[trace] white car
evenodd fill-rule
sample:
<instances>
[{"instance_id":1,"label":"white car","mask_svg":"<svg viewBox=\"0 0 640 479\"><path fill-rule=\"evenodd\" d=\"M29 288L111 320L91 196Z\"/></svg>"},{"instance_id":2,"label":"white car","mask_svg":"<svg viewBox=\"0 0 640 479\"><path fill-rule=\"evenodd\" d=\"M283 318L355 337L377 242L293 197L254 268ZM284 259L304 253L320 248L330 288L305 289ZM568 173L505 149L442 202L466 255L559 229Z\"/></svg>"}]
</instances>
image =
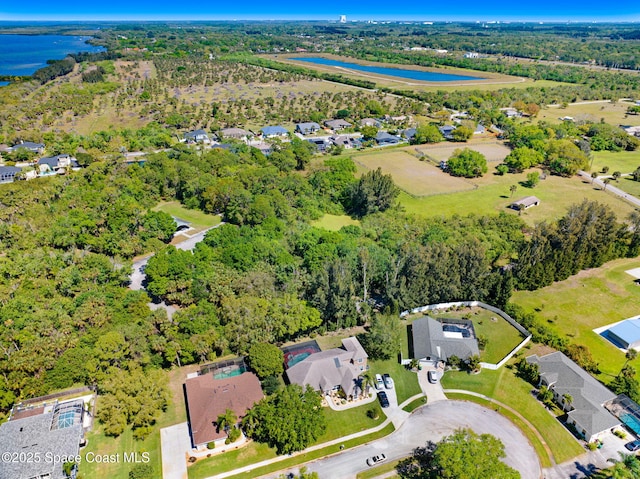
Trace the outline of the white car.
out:
<instances>
[{"instance_id":1,"label":"white car","mask_svg":"<svg viewBox=\"0 0 640 479\"><path fill-rule=\"evenodd\" d=\"M367 459L367 465L372 466L376 465L386 460L386 458L385 454L380 454Z\"/></svg>"},{"instance_id":2,"label":"white car","mask_svg":"<svg viewBox=\"0 0 640 479\"><path fill-rule=\"evenodd\" d=\"M384 383L381 375L380 374L376 374L375 377L375 386L377 390L382 390L384 387Z\"/></svg>"},{"instance_id":3,"label":"white car","mask_svg":"<svg viewBox=\"0 0 640 479\"><path fill-rule=\"evenodd\" d=\"M431 370L429 371L428 372L428 381L433 384L437 383L439 378L439 375L437 371Z\"/></svg>"}]
</instances>

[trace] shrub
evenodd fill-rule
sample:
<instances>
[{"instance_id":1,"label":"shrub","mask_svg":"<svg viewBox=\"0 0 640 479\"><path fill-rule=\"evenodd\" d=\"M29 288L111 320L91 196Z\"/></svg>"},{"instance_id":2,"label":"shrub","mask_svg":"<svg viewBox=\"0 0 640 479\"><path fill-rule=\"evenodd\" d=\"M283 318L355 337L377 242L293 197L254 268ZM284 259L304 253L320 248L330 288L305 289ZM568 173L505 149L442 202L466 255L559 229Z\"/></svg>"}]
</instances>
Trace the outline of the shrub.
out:
<instances>
[{"instance_id":1,"label":"shrub","mask_svg":"<svg viewBox=\"0 0 640 479\"><path fill-rule=\"evenodd\" d=\"M207 443L207 449L211 450L215 448L215 442L213 441Z\"/></svg>"}]
</instances>

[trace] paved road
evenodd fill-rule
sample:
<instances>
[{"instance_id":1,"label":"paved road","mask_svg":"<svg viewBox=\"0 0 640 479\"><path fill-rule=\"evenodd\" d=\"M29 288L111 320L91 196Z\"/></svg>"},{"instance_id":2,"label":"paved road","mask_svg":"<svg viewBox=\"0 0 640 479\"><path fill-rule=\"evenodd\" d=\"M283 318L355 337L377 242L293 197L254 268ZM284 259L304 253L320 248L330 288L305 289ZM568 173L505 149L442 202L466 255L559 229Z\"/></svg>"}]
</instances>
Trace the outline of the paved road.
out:
<instances>
[{"instance_id":1,"label":"paved road","mask_svg":"<svg viewBox=\"0 0 640 479\"><path fill-rule=\"evenodd\" d=\"M615 195L627 201L637 207L640 207L640 199L632 195L627 193L616 187L611 183L607 185L605 191ZM578 174L583 178L602 189L605 189L605 184L600 178L592 179L590 174L583 171L579 171Z\"/></svg>"},{"instance_id":2,"label":"paved road","mask_svg":"<svg viewBox=\"0 0 640 479\"><path fill-rule=\"evenodd\" d=\"M439 401L415 410L409 419L397 430L389 436L333 456L306 464L308 470L319 474L320 478L345 479L355 478L357 473L368 469L366 459L383 451L390 461L409 456L415 447L424 446L428 440L436 441L462 427L470 428L479 434L488 433L500 438L504 444L507 455L505 462L519 471L523 479L540 479L541 469L534 449L518 428L507 419L496 412L473 403L458 401Z\"/></svg>"}]
</instances>

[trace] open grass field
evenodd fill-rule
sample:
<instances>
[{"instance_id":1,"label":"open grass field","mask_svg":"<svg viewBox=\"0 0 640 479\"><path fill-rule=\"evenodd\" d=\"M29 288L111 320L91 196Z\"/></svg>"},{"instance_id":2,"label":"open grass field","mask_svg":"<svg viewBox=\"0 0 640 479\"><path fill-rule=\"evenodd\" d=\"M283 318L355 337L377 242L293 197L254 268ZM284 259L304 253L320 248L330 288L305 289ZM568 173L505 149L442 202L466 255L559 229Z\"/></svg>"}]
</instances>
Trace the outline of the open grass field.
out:
<instances>
[{"instance_id":1,"label":"open grass field","mask_svg":"<svg viewBox=\"0 0 640 479\"><path fill-rule=\"evenodd\" d=\"M635 181L632 177L628 176L620 178L618 182L612 181L612 185L636 197L640 197L640 182Z\"/></svg>"},{"instance_id":2,"label":"open grass field","mask_svg":"<svg viewBox=\"0 0 640 479\"><path fill-rule=\"evenodd\" d=\"M531 393L532 387L523 380L516 377L511 369L504 367L496 371L482 370L480 374L472 375L465 372L447 372L442 379L442 385L447 389L462 389L476 392L492 398L509 406L522 414L535 428L539 432L550 449L557 464L573 458L583 453L584 449L571 434ZM545 464L543 455L540 460Z\"/></svg>"},{"instance_id":3,"label":"open grass field","mask_svg":"<svg viewBox=\"0 0 640 479\"><path fill-rule=\"evenodd\" d=\"M391 174L397 186L411 195L418 196L425 196L460 191L470 190L474 188L472 183L462 178L456 178L442 172L439 168L428 162L422 161L403 150L397 150L389 152L382 151L352 156L353 160L357 166L370 170L381 168L384 174Z\"/></svg>"},{"instance_id":4,"label":"open grass field","mask_svg":"<svg viewBox=\"0 0 640 479\"><path fill-rule=\"evenodd\" d=\"M621 101L613 103L607 100L603 101L587 102L578 102L574 104L568 104L564 109L560 106L548 106L543 108L539 113L537 117L537 121L546 120L552 123L562 123L559 118L567 116L573 117L576 122L581 121L600 122L602 118L607 123L614 125L618 125L622 124L635 126L640 124L640 117L626 114L627 108L634 104L630 102Z\"/></svg>"},{"instance_id":5,"label":"open grass field","mask_svg":"<svg viewBox=\"0 0 640 479\"><path fill-rule=\"evenodd\" d=\"M439 165L440 161L447 160L452 156L455 150L468 148L483 154L486 158L488 163L502 162L512 150L499 141L471 141L467 143L440 143L433 145L423 146L416 148Z\"/></svg>"},{"instance_id":6,"label":"open grass field","mask_svg":"<svg viewBox=\"0 0 640 479\"><path fill-rule=\"evenodd\" d=\"M173 201L171 202L163 202L157 205L154 209L156 211L162 211L170 215L181 219L190 222L192 226L196 230L202 230L220 223L222 219L217 215L211 215L195 209L187 209L177 201Z\"/></svg>"},{"instance_id":7,"label":"open grass field","mask_svg":"<svg viewBox=\"0 0 640 479\"><path fill-rule=\"evenodd\" d=\"M478 189L425 197L415 197L403 192L399 197L400 204L410 213L426 217L476 214L496 214L500 212L517 215L520 213L508 207L512 202L525 196L534 195L541 199L541 204L522 212L521 217L526 223L533 225L544 220L551 221L563 216L569 206L581 202L585 199L596 200L611 207L618 216L619 220L624 220L633 210L632 206L613 196L601 191L578 177L564 178L549 176L533 189L522 186L528 172L500 176L489 173L482 178L472 180L478 182ZM511 198L510 185L517 185L517 190Z\"/></svg>"},{"instance_id":8,"label":"open grass field","mask_svg":"<svg viewBox=\"0 0 640 479\"><path fill-rule=\"evenodd\" d=\"M448 67L430 68L412 65L392 64L377 62L370 62L336 55L324 54L289 54L285 56L280 55L276 58L270 55L264 57L272 60L301 66L323 72L336 74L337 73L350 78L363 79L374 82L380 87L388 87L402 90L408 87L413 91L420 90L430 91L436 89L460 88L471 89L493 87L497 89L522 85L528 87L534 85L533 80L487 72L481 72L472 70ZM347 69L340 67L297 61L295 59L306 56L323 57L345 62L399 69L406 69L471 76L479 77L472 80L457 82L430 82L400 78L388 75Z\"/></svg>"},{"instance_id":9,"label":"open grass field","mask_svg":"<svg viewBox=\"0 0 640 479\"><path fill-rule=\"evenodd\" d=\"M599 268L583 271L566 280L536 291L522 291L513 293L512 301L530 311L536 311L537 316L546 321L548 326L563 336L568 336L572 342L587 346L598 363L601 371L599 379L605 383L610 382L613 376L618 374L625 362L624 354L608 341L592 331L595 328L619 321L640 314L640 287L633 283L634 278L624 272L640 266L640 258L614 260ZM640 358L631 362L636 369L640 369Z\"/></svg>"},{"instance_id":10,"label":"open grass field","mask_svg":"<svg viewBox=\"0 0 640 479\"><path fill-rule=\"evenodd\" d=\"M500 361L520 343L524 338L521 333L505 320L496 314L482 308L475 307L473 308L466 308L456 311L444 312L436 314L431 313L434 318L468 319L472 321L477 336L482 336L488 340L484 350L480 354L481 360L489 363L496 364Z\"/></svg>"},{"instance_id":11,"label":"open grass field","mask_svg":"<svg viewBox=\"0 0 640 479\"><path fill-rule=\"evenodd\" d=\"M325 229L331 231L339 231L342 227L352 225L359 226L361 221L354 219L347 215L337 215L325 214L318 220L312 222L312 226Z\"/></svg>"},{"instance_id":12,"label":"open grass field","mask_svg":"<svg viewBox=\"0 0 640 479\"><path fill-rule=\"evenodd\" d=\"M622 173L631 173L640 167L640 151L625 152L619 152L600 151L596 152L592 152L593 158L592 171L600 173L604 166L608 166L609 168L608 174L611 175L614 171L619 171Z\"/></svg>"}]
</instances>

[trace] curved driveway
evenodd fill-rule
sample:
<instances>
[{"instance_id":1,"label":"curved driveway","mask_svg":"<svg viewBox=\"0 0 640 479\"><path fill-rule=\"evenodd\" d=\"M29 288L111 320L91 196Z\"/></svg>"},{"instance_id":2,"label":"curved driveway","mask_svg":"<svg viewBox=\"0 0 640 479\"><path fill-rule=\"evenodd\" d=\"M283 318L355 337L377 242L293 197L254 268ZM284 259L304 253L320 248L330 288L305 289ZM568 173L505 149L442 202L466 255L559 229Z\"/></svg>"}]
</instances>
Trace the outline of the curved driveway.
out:
<instances>
[{"instance_id":1,"label":"curved driveway","mask_svg":"<svg viewBox=\"0 0 640 479\"><path fill-rule=\"evenodd\" d=\"M383 451L389 460L396 460L410 455L414 447L423 446L430 440L437 442L445 436L452 434L457 428L469 428L479 434L488 433L497 437L504 443L506 455L505 463L519 471L523 479L539 479L542 473L536 453L520 430L507 419L496 412L473 403L461 401L441 401L416 409L411 416L397 431L386 437L330 457L306 464L308 470L318 473L320 477L343 479L354 478L358 472L368 469L366 459Z\"/></svg>"}]
</instances>

